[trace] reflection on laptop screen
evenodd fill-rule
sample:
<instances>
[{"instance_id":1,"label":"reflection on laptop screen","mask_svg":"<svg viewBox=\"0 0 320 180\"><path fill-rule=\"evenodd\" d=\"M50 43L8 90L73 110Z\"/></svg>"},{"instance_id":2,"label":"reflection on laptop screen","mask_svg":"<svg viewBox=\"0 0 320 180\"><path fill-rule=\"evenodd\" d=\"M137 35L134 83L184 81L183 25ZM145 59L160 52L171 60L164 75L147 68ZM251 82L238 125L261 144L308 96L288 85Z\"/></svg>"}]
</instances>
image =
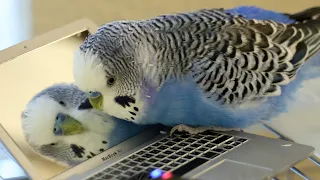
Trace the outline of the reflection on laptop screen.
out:
<instances>
[{"instance_id":1,"label":"reflection on laptop screen","mask_svg":"<svg viewBox=\"0 0 320 180\"><path fill-rule=\"evenodd\" d=\"M0 65L0 79L2 86L0 92L0 99L3 101L0 104L1 114L0 123L9 134L32 164L37 172L45 179L47 179L57 175L70 168L46 159L33 151L25 139L22 129L21 118L22 113L29 101L37 94L44 89L57 83L73 83L73 74L72 69L74 52L88 35L88 31L86 31L81 33L62 40L57 41L48 45L17 57L15 59ZM10 166L15 167L14 174L23 176L24 174L17 164L10 160L9 156L2 153L4 158L1 159L1 175L4 179L12 175L5 168L3 172L3 165L6 168Z\"/></svg>"},{"instance_id":2,"label":"reflection on laptop screen","mask_svg":"<svg viewBox=\"0 0 320 180\"><path fill-rule=\"evenodd\" d=\"M18 180L28 180L30 179L27 174L19 164L15 158L14 157L0 140L0 179L7 180L13 179Z\"/></svg>"}]
</instances>

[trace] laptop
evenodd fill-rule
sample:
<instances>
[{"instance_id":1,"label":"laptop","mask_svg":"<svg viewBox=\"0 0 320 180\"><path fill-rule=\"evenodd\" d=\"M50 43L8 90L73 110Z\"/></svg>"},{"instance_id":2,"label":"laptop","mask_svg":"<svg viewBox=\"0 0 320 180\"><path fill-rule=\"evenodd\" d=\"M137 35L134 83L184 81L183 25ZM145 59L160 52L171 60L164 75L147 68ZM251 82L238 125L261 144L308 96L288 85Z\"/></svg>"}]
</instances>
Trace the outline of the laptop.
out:
<instances>
[{"instance_id":1,"label":"laptop","mask_svg":"<svg viewBox=\"0 0 320 180\"><path fill-rule=\"evenodd\" d=\"M170 138L168 135L171 128L159 125L144 131L137 135L126 140L94 157L50 178L51 180L110 179L143 179L159 178L164 174L172 173L173 176L181 177L185 179L190 179L245 180L249 180L270 179L287 170L291 167L310 156L313 152L315 148L309 146L277 139L273 139L237 131L223 132L219 132L209 131L195 135L183 133L176 133ZM67 25L4 50L0 54L0 64L4 63L44 46L57 42L80 33L83 34L94 33L98 27L89 20L83 19ZM12 159L21 167L25 173L25 179L43 179L32 161L28 159L25 153L4 126L0 126L0 137L3 145L11 155Z\"/></svg>"}]
</instances>

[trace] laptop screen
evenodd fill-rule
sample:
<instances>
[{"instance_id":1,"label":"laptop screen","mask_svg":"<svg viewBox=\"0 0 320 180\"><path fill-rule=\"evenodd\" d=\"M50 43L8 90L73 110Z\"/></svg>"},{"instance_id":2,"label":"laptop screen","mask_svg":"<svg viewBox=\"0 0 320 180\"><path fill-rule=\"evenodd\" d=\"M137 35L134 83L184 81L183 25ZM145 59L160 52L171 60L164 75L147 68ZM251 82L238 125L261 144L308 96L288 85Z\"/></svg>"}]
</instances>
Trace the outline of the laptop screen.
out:
<instances>
[{"instance_id":1,"label":"laptop screen","mask_svg":"<svg viewBox=\"0 0 320 180\"><path fill-rule=\"evenodd\" d=\"M37 172L45 179L47 179L57 175L65 171L70 168L47 159L34 152L31 147L26 141L22 127L21 115L25 109L28 102L37 94L44 89L56 83L73 83L73 72L72 72L74 52L88 35L87 30L86 32L63 39L17 57L15 59L0 65L0 80L1 84L0 93L0 98L2 103L0 103L1 114L0 123L19 147L32 164ZM9 156L4 146L0 146L3 149L0 153L1 158L0 167L0 176L4 179L16 178L14 176L19 175L24 176L25 174L20 166L12 160L14 155ZM14 167L14 171L6 170L9 166Z\"/></svg>"}]
</instances>

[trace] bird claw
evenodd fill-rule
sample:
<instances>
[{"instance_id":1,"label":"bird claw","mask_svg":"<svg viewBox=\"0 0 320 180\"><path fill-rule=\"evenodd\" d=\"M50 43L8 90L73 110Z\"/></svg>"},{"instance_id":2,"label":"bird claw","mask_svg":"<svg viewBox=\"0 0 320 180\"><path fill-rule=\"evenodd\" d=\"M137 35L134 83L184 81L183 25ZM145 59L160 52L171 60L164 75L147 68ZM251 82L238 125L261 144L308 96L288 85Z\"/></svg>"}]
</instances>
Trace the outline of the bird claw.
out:
<instances>
[{"instance_id":1,"label":"bird claw","mask_svg":"<svg viewBox=\"0 0 320 180\"><path fill-rule=\"evenodd\" d=\"M231 130L239 131L243 131L242 129L238 128L226 128L214 126L208 127L201 126L199 127L192 127L182 124L174 126L170 131L170 134L168 135L172 136L175 131L181 132L184 131L188 133L193 135L201 133L209 130L218 131L233 131Z\"/></svg>"}]
</instances>

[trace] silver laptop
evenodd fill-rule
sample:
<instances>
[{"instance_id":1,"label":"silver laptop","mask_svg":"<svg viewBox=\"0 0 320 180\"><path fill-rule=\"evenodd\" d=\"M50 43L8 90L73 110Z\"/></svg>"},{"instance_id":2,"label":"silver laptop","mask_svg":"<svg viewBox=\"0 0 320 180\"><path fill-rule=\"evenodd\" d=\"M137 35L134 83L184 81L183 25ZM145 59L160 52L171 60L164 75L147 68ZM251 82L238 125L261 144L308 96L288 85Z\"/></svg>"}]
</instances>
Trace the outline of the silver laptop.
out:
<instances>
[{"instance_id":1,"label":"silver laptop","mask_svg":"<svg viewBox=\"0 0 320 180\"><path fill-rule=\"evenodd\" d=\"M189 135L185 133L177 133L172 137L168 137L168 133L170 128L159 125L149 129L121 143L98 155L51 178L55 180L65 179L69 180L92 179L128 179L132 178L141 179L156 178L164 172L169 172L176 176L180 176L187 179L248 180L270 179L308 157L315 150L312 147L276 139L272 139L242 132L216 132L210 131L196 135ZM2 51L0 54L0 64L44 46L72 36L82 32L87 32L94 33L98 27L88 20L80 20L38 37ZM29 179L45 179L39 175L39 171L30 161L14 140L2 126L0 126L0 137L4 147L11 153L13 159L21 168L25 174L22 178Z\"/></svg>"}]
</instances>

